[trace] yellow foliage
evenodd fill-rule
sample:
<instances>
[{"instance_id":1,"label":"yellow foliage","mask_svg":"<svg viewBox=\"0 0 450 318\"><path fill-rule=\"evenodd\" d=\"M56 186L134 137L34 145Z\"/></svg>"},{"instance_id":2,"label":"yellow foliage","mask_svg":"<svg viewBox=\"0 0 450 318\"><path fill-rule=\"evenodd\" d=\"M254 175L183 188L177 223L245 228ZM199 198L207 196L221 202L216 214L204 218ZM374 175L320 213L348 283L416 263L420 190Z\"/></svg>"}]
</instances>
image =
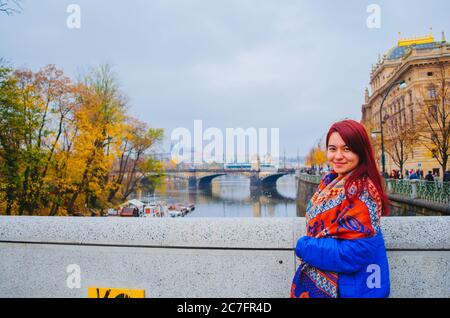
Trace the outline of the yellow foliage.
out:
<instances>
[{"instance_id":1,"label":"yellow foliage","mask_svg":"<svg viewBox=\"0 0 450 318\"><path fill-rule=\"evenodd\" d=\"M327 160L325 151L319 148L316 148L313 154L313 159L315 164L320 165L326 164Z\"/></svg>"},{"instance_id":2,"label":"yellow foliage","mask_svg":"<svg viewBox=\"0 0 450 318\"><path fill-rule=\"evenodd\" d=\"M125 196L134 190L138 180L143 174L153 171L160 173L162 165L147 155L146 151L162 139L162 130L149 128L146 124L128 116L125 109L126 101L117 85L109 67L105 66L90 72L81 83L74 84L53 66L48 66L36 73L26 70L17 70L9 75L14 87L9 91L0 91L12 106L8 113L11 126L17 127L17 151L21 152L17 170L0 171L0 214L8 210L11 215L15 212L44 215L71 215L75 213L88 213L92 209L98 213L106 207L118 196ZM12 188L14 193L13 199L5 200L7 190L10 194ZM125 156L130 159L123 163L121 172L118 164ZM4 163L4 158L0 155L0 164Z\"/></svg>"}]
</instances>

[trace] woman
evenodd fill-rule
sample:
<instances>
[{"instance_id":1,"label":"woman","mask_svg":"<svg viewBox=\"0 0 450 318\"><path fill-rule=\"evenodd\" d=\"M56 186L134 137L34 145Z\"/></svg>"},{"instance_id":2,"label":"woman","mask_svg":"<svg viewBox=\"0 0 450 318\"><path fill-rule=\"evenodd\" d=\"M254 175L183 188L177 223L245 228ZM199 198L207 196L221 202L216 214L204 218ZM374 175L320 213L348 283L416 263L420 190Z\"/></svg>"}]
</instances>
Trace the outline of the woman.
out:
<instances>
[{"instance_id":1,"label":"woman","mask_svg":"<svg viewBox=\"0 0 450 318\"><path fill-rule=\"evenodd\" d=\"M294 277L291 290L291 297L296 298L378 297L387 297L390 291L389 272L385 246L380 226L380 217L389 213L389 205L375 161L371 145L365 129L360 123L352 120L346 120L333 124L329 130L326 138L327 158L333 170L322 178L317 191L310 200L306 212L306 235L298 240L295 252L301 262Z\"/></svg>"}]
</instances>

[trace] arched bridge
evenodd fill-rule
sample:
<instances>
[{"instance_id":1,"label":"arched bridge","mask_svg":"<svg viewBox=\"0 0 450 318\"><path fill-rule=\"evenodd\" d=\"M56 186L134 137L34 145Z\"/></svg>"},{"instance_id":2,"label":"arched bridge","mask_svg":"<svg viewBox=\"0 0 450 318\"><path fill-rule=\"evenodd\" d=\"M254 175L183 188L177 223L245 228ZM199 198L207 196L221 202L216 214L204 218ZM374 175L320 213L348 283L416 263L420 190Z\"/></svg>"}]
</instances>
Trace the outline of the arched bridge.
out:
<instances>
[{"instance_id":1,"label":"arched bridge","mask_svg":"<svg viewBox=\"0 0 450 318\"><path fill-rule=\"evenodd\" d=\"M250 187L273 187L276 185L276 181L281 177L288 174L294 174L296 169L279 169L275 171L261 171L245 169L186 169L182 170L174 169L169 169L165 171L166 175L180 178L187 179L190 187L204 187L209 186L214 178L226 175L242 175L250 178Z\"/></svg>"}]
</instances>

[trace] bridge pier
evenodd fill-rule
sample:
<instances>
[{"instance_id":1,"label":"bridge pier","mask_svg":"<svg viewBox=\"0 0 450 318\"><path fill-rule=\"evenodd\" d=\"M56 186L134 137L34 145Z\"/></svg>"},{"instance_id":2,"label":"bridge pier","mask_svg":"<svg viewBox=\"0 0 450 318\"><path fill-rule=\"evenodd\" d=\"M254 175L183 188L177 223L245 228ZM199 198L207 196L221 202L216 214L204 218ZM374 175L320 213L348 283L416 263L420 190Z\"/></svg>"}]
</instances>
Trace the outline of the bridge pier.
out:
<instances>
[{"instance_id":1,"label":"bridge pier","mask_svg":"<svg viewBox=\"0 0 450 318\"><path fill-rule=\"evenodd\" d=\"M262 183L262 180L260 179L258 174L255 174L250 177L250 187L252 188L261 187Z\"/></svg>"},{"instance_id":2,"label":"bridge pier","mask_svg":"<svg viewBox=\"0 0 450 318\"><path fill-rule=\"evenodd\" d=\"M197 188L198 182L197 183L197 178L194 176L190 176L188 179L188 184L189 188Z\"/></svg>"}]
</instances>

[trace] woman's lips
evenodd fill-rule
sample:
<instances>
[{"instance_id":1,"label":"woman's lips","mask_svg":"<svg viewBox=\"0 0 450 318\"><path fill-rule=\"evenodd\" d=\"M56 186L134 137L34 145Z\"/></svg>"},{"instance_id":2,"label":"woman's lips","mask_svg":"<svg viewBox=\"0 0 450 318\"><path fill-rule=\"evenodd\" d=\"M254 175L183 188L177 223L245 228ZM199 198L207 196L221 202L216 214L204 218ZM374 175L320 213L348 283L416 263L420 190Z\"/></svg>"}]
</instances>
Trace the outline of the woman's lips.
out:
<instances>
[{"instance_id":1,"label":"woman's lips","mask_svg":"<svg viewBox=\"0 0 450 318\"><path fill-rule=\"evenodd\" d=\"M333 163L338 166L342 166L346 164L344 163Z\"/></svg>"}]
</instances>

